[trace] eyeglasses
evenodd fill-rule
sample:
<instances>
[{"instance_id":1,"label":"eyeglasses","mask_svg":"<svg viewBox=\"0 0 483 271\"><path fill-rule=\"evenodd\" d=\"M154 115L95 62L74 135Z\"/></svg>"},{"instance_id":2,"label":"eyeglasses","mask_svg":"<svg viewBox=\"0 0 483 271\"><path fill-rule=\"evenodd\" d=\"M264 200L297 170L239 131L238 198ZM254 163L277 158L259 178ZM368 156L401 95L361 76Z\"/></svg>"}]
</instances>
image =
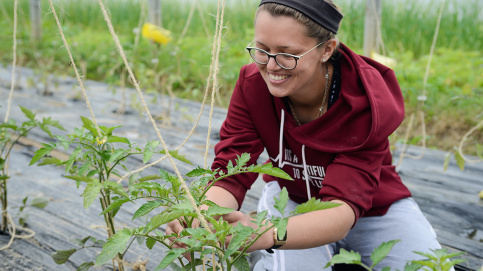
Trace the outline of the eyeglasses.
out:
<instances>
[{"instance_id":1,"label":"eyeglasses","mask_svg":"<svg viewBox=\"0 0 483 271\"><path fill-rule=\"evenodd\" d=\"M264 65L268 64L271 57L275 59L276 63L282 68L288 70L292 70L296 68L299 59L324 43L325 41L318 44L317 45L301 55L298 56L290 54L284 53L271 54L262 49L254 47L246 47L251 57L255 62L259 64ZM253 43L252 41L249 45Z\"/></svg>"}]
</instances>

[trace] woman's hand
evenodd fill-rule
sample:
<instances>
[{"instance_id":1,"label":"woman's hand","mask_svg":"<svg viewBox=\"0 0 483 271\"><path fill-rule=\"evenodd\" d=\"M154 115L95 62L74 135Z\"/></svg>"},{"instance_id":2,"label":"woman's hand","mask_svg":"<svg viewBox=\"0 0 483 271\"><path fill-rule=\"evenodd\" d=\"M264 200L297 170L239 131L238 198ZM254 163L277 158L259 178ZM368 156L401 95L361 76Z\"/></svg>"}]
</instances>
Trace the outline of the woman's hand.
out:
<instances>
[{"instance_id":1,"label":"woman's hand","mask_svg":"<svg viewBox=\"0 0 483 271\"><path fill-rule=\"evenodd\" d=\"M238 225L239 223L245 226L250 227L254 229L259 229L258 225L252 222L254 219L248 215L238 211L234 211L228 214L223 215L223 219L234 227ZM248 253L256 250L267 249L273 246L274 243L273 238L273 227L263 234L258 239L253 245L248 248L246 252ZM259 231L260 232L266 231L266 227L262 226ZM227 238L226 243L227 246L231 240L231 236ZM258 236L252 234L252 238L254 239ZM270 223L268 227L272 226Z\"/></svg>"},{"instance_id":2,"label":"woman's hand","mask_svg":"<svg viewBox=\"0 0 483 271\"><path fill-rule=\"evenodd\" d=\"M165 234L168 235L172 235L173 233L177 236L184 230L187 225L182 225L180 221L176 219L167 224L167 229L166 227ZM172 244L172 248L187 248L187 245L183 243L177 242L175 242L176 238L176 237L169 237L168 239L170 240ZM194 228L198 227L199 225L199 221L195 219L192 224ZM188 253L183 256L188 260L191 261L191 255Z\"/></svg>"}]
</instances>

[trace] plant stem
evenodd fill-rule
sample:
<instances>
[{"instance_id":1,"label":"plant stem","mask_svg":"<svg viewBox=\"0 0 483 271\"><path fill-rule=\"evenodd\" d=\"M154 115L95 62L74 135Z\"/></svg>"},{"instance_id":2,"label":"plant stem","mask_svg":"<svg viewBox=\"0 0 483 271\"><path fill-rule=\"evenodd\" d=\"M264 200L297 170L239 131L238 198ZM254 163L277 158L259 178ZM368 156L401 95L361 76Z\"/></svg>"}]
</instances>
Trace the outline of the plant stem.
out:
<instances>
[{"instance_id":1,"label":"plant stem","mask_svg":"<svg viewBox=\"0 0 483 271\"><path fill-rule=\"evenodd\" d=\"M195 261L193 260L195 260L195 256L194 252L192 252L190 253L191 257L191 267L192 271L196 271Z\"/></svg>"},{"instance_id":2,"label":"plant stem","mask_svg":"<svg viewBox=\"0 0 483 271\"><path fill-rule=\"evenodd\" d=\"M7 195L7 179L3 180L2 179L2 184L1 186L3 194L2 197L2 218L1 231L5 233L6 233L7 226L8 224L7 211L6 211L8 206ZM6 175L5 172L5 170L3 170L3 174Z\"/></svg>"}]
</instances>

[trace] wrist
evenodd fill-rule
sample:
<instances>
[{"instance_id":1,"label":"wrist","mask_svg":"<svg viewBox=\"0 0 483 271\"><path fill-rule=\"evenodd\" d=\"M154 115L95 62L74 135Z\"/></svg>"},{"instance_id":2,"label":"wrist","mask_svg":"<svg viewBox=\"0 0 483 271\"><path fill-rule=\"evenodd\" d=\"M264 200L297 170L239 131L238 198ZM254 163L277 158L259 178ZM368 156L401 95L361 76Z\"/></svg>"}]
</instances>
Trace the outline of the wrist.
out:
<instances>
[{"instance_id":1,"label":"wrist","mask_svg":"<svg viewBox=\"0 0 483 271\"><path fill-rule=\"evenodd\" d=\"M273 245L269 248L265 250L268 251L266 252L273 253L273 249L277 249L285 245L287 238L287 233L285 230L285 234L281 235L280 231L279 233L277 227L273 227L271 230L272 241L268 243L272 244Z\"/></svg>"}]
</instances>

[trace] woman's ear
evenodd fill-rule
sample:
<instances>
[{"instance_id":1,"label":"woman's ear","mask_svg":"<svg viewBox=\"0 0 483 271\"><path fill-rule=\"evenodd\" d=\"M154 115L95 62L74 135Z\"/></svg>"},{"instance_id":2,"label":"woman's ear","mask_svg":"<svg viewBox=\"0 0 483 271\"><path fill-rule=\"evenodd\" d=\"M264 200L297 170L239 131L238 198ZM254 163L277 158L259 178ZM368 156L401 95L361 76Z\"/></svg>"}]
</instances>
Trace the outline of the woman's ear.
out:
<instances>
[{"instance_id":1,"label":"woman's ear","mask_svg":"<svg viewBox=\"0 0 483 271\"><path fill-rule=\"evenodd\" d=\"M329 39L325 44L322 50L323 50L323 54L321 60L322 63L324 63L330 59L330 58L333 54L337 46L337 41L334 39Z\"/></svg>"}]
</instances>

